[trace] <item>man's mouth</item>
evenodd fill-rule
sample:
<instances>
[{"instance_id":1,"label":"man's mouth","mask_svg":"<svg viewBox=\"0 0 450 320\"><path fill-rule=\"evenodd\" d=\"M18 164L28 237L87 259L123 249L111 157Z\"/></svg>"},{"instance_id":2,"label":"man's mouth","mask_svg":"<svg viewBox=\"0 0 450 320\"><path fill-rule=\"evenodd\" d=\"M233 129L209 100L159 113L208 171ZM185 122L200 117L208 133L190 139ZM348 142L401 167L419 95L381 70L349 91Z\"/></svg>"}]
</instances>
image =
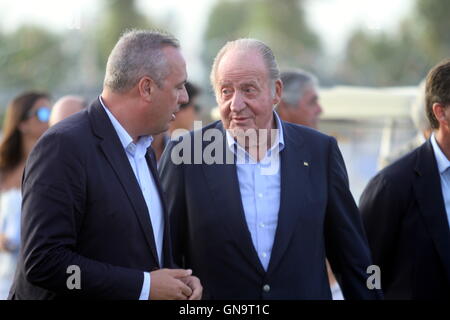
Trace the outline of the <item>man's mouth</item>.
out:
<instances>
[{"instance_id":1,"label":"man's mouth","mask_svg":"<svg viewBox=\"0 0 450 320\"><path fill-rule=\"evenodd\" d=\"M239 122L243 122L247 120L249 118L247 117L232 117L232 121Z\"/></svg>"}]
</instances>

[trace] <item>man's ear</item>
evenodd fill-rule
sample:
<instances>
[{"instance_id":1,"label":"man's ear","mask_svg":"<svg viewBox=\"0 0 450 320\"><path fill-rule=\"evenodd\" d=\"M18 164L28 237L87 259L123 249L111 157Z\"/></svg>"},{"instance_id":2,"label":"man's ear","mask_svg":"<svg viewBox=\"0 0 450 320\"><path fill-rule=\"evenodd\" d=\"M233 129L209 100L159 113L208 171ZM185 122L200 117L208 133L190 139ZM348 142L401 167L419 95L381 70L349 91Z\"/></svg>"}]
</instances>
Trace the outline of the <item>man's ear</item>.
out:
<instances>
[{"instance_id":1,"label":"man's ear","mask_svg":"<svg viewBox=\"0 0 450 320\"><path fill-rule=\"evenodd\" d=\"M434 103L432 107L433 112L435 117L441 126L445 120L445 106L440 103Z\"/></svg>"},{"instance_id":2,"label":"man's ear","mask_svg":"<svg viewBox=\"0 0 450 320\"><path fill-rule=\"evenodd\" d=\"M274 86L275 84L275 89L273 101L273 105L277 105L280 103L282 95L283 89L283 85L281 80L279 78L277 81L276 79Z\"/></svg>"},{"instance_id":3,"label":"man's ear","mask_svg":"<svg viewBox=\"0 0 450 320\"><path fill-rule=\"evenodd\" d=\"M150 77L146 76L144 76L139 80L138 85L138 89L140 96L144 99L148 101L152 100L156 85L156 83Z\"/></svg>"}]
</instances>

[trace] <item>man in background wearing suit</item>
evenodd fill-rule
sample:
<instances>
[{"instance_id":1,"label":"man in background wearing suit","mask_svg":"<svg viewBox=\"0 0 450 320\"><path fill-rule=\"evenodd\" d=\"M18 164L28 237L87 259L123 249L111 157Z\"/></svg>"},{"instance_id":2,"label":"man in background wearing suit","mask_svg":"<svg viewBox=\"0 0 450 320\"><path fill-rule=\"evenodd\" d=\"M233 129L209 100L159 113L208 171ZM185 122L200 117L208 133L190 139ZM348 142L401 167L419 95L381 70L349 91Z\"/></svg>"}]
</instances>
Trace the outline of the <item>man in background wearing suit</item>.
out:
<instances>
[{"instance_id":1,"label":"man in background wearing suit","mask_svg":"<svg viewBox=\"0 0 450 320\"><path fill-rule=\"evenodd\" d=\"M382 286L386 299L450 299L450 233L449 229L450 213L450 59L434 67L429 73L426 80L425 109L433 131L431 138L421 146L384 169L370 181L361 197L360 206L375 264L380 267Z\"/></svg>"},{"instance_id":2,"label":"man in background wearing suit","mask_svg":"<svg viewBox=\"0 0 450 320\"><path fill-rule=\"evenodd\" d=\"M152 141L151 135L165 131L179 106L188 99L184 86L186 79L186 68L177 40L170 36L156 32L134 30L123 35L110 54L107 65L103 91L89 108L56 124L42 138L32 152L27 163L23 180L22 245L15 281L10 293L10 299L48 299L75 298L98 299L199 299L203 290L197 277L191 276L191 270L172 269L171 248L169 222L156 171L156 164L149 148Z\"/></svg>"},{"instance_id":3,"label":"man in background wearing suit","mask_svg":"<svg viewBox=\"0 0 450 320\"><path fill-rule=\"evenodd\" d=\"M318 79L312 74L300 69L290 69L281 73L280 77L283 83L283 93L279 104L276 110L282 120L316 129L318 128L319 118L322 112L322 108L319 102L318 86L319 84Z\"/></svg>"},{"instance_id":4,"label":"man in background wearing suit","mask_svg":"<svg viewBox=\"0 0 450 320\"><path fill-rule=\"evenodd\" d=\"M218 54L212 68L211 77L222 119L170 143L163 155L160 167L161 180L168 202L176 262L192 269L202 280L206 299L331 299L325 260L327 254L335 272L339 274L345 296L349 299L369 299L378 297L378 290L368 290L366 270L372 262L357 208L349 190L346 170L335 139L311 129L281 121L273 109L280 100L282 89L278 68L271 49L260 41L252 39L241 39L227 43ZM208 159L199 162L197 158L208 153L212 145L216 146L214 155L216 161L211 163ZM182 153L183 162L179 162L177 151ZM188 156L192 148L194 153L190 160ZM226 161L222 162L218 154L222 154ZM259 139L252 139L253 132Z\"/></svg>"}]
</instances>

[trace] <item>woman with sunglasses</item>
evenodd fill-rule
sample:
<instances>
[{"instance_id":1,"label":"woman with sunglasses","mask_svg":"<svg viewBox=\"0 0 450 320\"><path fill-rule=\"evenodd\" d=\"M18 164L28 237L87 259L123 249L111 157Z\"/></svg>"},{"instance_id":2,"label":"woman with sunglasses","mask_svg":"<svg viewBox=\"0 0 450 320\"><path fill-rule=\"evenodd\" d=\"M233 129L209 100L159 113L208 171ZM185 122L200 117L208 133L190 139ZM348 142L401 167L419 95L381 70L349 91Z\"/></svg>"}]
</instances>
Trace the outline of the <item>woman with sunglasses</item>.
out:
<instances>
[{"instance_id":1,"label":"woman with sunglasses","mask_svg":"<svg viewBox=\"0 0 450 320\"><path fill-rule=\"evenodd\" d=\"M50 104L49 97L46 93L34 92L28 92L17 97L8 105L3 125L3 133L0 144L0 299L6 299L13 280L20 240L21 190L21 180L26 160L35 143L48 127L48 122L50 114Z\"/></svg>"}]
</instances>

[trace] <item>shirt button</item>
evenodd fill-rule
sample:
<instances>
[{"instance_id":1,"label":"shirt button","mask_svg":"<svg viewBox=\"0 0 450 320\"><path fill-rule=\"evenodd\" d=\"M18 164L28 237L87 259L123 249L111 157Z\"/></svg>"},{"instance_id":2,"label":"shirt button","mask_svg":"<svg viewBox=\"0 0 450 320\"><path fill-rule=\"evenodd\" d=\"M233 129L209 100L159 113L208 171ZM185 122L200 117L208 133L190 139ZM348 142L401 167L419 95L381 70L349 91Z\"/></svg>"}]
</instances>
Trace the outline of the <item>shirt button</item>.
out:
<instances>
[{"instance_id":1,"label":"shirt button","mask_svg":"<svg viewBox=\"0 0 450 320\"><path fill-rule=\"evenodd\" d=\"M264 251L262 254L263 259L264 258L268 257L267 256L267 255Z\"/></svg>"},{"instance_id":2,"label":"shirt button","mask_svg":"<svg viewBox=\"0 0 450 320\"><path fill-rule=\"evenodd\" d=\"M267 284L263 286L263 291L267 293L270 292L270 286Z\"/></svg>"},{"instance_id":3,"label":"shirt button","mask_svg":"<svg viewBox=\"0 0 450 320\"><path fill-rule=\"evenodd\" d=\"M265 225L264 223L260 223L259 225L262 229L263 227L264 229Z\"/></svg>"},{"instance_id":4,"label":"shirt button","mask_svg":"<svg viewBox=\"0 0 450 320\"><path fill-rule=\"evenodd\" d=\"M259 198L263 198L263 194L261 193L259 193L258 196Z\"/></svg>"}]
</instances>

